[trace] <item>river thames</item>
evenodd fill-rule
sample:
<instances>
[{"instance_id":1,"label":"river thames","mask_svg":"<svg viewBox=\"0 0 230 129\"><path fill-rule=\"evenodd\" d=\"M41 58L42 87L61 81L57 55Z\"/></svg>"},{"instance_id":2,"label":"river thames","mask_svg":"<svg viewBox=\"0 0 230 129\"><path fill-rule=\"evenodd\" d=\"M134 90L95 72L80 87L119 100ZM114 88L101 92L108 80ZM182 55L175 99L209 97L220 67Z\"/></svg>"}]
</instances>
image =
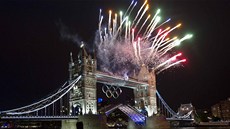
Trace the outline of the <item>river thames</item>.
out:
<instances>
[{"instance_id":1,"label":"river thames","mask_svg":"<svg viewBox=\"0 0 230 129\"><path fill-rule=\"evenodd\" d=\"M230 126L227 126L227 127L171 127L170 129L230 129ZM110 129L126 129L126 128L110 128ZM161 129L161 128L156 128L156 129ZM138 129L142 129L142 128L138 128ZM155 128L152 128L152 129L155 129ZM162 129L163 129L163 128Z\"/></svg>"},{"instance_id":2,"label":"river thames","mask_svg":"<svg viewBox=\"0 0 230 129\"><path fill-rule=\"evenodd\" d=\"M230 126L226 127L179 127L169 128L172 129L230 129Z\"/></svg>"},{"instance_id":3,"label":"river thames","mask_svg":"<svg viewBox=\"0 0 230 129\"><path fill-rule=\"evenodd\" d=\"M230 129L230 126L225 126L227 127L172 127L168 129ZM111 129L128 129L126 128L108 128ZM52 129L50 128L37 128L40 129ZM147 128L150 129L162 129L160 128ZM23 129L21 128L13 128L16 129ZM140 127L140 128L137 129L144 129ZM161 128L164 129L166 128ZM93 127L91 128L93 129ZM57 129L56 127L55 129Z\"/></svg>"}]
</instances>

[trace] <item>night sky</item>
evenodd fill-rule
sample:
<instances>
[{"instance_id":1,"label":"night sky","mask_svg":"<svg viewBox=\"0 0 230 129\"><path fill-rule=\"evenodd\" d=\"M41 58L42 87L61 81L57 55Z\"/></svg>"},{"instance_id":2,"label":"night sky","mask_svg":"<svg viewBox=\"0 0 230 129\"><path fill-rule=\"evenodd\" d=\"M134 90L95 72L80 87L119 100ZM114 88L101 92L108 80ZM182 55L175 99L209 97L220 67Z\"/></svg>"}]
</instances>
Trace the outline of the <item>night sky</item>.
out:
<instances>
[{"instance_id":1,"label":"night sky","mask_svg":"<svg viewBox=\"0 0 230 129\"><path fill-rule=\"evenodd\" d=\"M126 10L132 0L67 0L63 1L53 0L19 0L4 0L0 2L0 99L0 110L10 109L26 105L39 100L60 87L68 78L68 71L69 53L72 51L75 58L79 49L76 41L68 40L62 36L64 29L65 33L77 37L78 41L85 41L90 49L93 41L98 23L98 16L100 7L103 11L103 14L107 16L109 8L115 11ZM182 36L188 33L193 33L193 38L185 41L181 45L173 50L177 52L182 52L187 61L183 66L169 69L157 76L157 88L169 106L176 110L182 103L192 103L197 109L204 108L208 108L212 105L230 96L229 76L230 72L229 68L230 64L229 34L230 0L149 0L150 6L150 12L154 12L160 7L162 19L172 18L170 24L174 25L182 21L182 27L175 32ZM143 0L139 0L139 5L143 4Z\"/></svg>"}]
</instances>

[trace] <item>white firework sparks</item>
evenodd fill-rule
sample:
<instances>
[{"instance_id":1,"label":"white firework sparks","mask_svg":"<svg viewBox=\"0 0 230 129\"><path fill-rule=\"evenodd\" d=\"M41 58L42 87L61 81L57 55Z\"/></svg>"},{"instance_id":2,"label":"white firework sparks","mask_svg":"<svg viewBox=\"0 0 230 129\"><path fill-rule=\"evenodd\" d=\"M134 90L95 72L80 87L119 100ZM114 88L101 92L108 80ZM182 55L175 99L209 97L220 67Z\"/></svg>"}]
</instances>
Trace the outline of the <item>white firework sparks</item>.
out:
<instances>
[{"instance_id":1,"label":"white firework sparks","mask_svg":"<svg viewBox=\"0 0 230 129\"><path fill-rule=\"evenodd\" d=\"M159 29L161 27L172 19L169 19L160 23L161 19L160 15L160 9L158 9L152 18L150 14L147 14L149 7L147 0L146 0L139 9L135 12L133 11L138 2L132 1L128 8L126 12L114 13L110 10L107 21L104 21L104 17L102 15L102 10L100 10L99 19L98 29L95 42L97 49L97 57L100 63L100 69L109 72L116 74L121 74L128 71L130 72L134 69L138 69L144 64L150 69L154 69L157 74L165 70L182 62L187 61L184 59L177 59L177 57L181 56L181 53L175 55L169 54L172 49L177 46L183 41L192 37L191 33L181 38L174 37L172 38L169 37L170 32L180 27L181 23L171 28ZM135 14L134 20L131 20L131 15Z\"/></svg>"}]
</instances>

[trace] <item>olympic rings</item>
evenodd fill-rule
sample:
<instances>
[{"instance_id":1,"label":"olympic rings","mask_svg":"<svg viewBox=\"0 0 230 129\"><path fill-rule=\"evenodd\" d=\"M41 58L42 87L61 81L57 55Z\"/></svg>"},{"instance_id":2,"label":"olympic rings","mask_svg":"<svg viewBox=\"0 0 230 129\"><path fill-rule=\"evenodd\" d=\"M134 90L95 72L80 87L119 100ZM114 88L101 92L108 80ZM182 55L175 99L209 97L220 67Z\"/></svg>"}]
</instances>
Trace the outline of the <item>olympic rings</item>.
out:
<instances>
[{"instance_id":1,"label":"olympic rings","mask_svg":"<svg viewBox=\"0 0 230 129\"><path fill-rule=\"evenodd\" d=\"M113 98L117 99L122 92L121 88L117 86L114 86L110 85L112 86L104 85L102 88L103 93L105 93L105 95L109 98L113 97Z\"/></svg>"}]
</instances>

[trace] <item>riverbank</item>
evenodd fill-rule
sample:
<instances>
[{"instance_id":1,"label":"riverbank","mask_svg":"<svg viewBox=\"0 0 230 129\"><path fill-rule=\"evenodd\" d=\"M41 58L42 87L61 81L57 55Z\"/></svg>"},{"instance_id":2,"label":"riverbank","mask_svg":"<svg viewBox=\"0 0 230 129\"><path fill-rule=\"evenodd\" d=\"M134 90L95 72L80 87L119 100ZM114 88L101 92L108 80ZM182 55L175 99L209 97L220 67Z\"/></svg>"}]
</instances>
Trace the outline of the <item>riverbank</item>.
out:
<instances>
[{"instance_id":1,"label":"riverbank","mask_svg":"<svg viewBox=\"0 0 230 129\"><path fill-rule=\"evenodd\" d=\"M220 121L216 122L201 122L197 125L199 126L212 127L213 126L217 127L224 126L229 126L230 128L230 122L228 121Z\"/></svg>"}]
</instances>

